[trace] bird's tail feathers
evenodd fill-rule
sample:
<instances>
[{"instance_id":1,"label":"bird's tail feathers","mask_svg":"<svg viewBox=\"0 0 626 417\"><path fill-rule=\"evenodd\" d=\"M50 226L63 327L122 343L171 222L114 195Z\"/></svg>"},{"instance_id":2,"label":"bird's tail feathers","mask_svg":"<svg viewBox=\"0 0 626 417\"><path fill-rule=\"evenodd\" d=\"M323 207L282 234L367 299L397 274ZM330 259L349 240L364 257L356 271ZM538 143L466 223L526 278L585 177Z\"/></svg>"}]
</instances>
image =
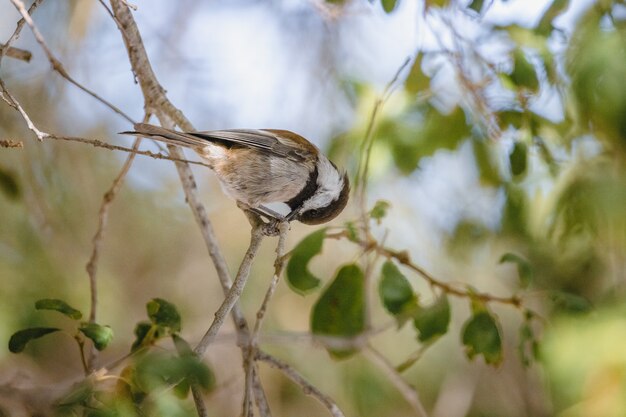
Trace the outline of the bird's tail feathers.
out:
<instances>
[{"instance_id":1,"label":"bird's tail feathers","mask_svg":"<svg viewBox=\"0 0 626 417\"><path fill-rule=\"evenodd\" d=\"M208 145L206 140L205 140L189 134L145 123L136 123L134 126L135 131L128 131L120 132L120 134L135 135L143 136L149 138L169 144L194 148Z\"/></svg>"}]
</instances>

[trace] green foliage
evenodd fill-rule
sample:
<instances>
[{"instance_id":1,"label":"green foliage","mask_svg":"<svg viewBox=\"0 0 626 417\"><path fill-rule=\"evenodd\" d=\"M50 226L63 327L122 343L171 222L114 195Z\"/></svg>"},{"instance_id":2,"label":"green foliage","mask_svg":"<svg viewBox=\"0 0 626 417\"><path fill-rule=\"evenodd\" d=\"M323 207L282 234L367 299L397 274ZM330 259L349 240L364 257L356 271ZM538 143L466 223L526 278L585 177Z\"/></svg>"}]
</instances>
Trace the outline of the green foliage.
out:
<instances>
[{"instance_id":1,"label":"green foliage","mask_svg":"<svg viewBox=\"0 0 626 417\"><path fill-rule=\"evenodd\" d=\"M397 4L397 0L381 0L381 2L382 6L385 11L385 12L390 13L394 10Z\"/></svg>"},{"instance_id":2,"label":"green foliage","mask_svg":"<svg viewBox=\"0 0 626 417\"><path fill-rule=\"evenodd\" d=\"M356 264L351 264L341 267L331 284L327 287L313 307L311 318L311 329L314 334L318 335L348 338L358 335L365 330L365 298L364 275L361 269ZM354 349L329 349L329 353L336 358L344 358L354 353Z\"/></svg>"},{"instance_id":3,"label":"green foliage","mask_svg":"<svg viewBox=\"0 0 626 417\"><path fill-rule=\"evenodd\" d=\"M462 342L465 347L466 353L469 359L473 359L476 355L482 355L487 364L495 365L499 365L503 359L502 342L499 328L496 317L490 313L485 309L479 309L467 320L463 326L462 333Z\"/></svg>"},{"instance_id":4,"label":"green foliage","mask_svg":"<svg viewBox=\"0 0 626 417\"><path fill-rule=\"evenodd\" d=\"M582 314L590 312L592 308L592 305L588 299L580 295L564 291L554 291L550 297L554 304L556 310L568 314Z\"/></svg>"},{"instance_id":5,"label":"green foliage","mask_svg":"<svg viewBox=\"0 0 626 417\"><path fill-rule=\"evenodd\" d=\"M382 200L378 200L370 211L369 214L370 218L374 220L379 224L381 223L382 219L386 216L391 205L388 201Z\"/></svg>"},{"instance_id":6,"label":"green foliage","mask_svg":"<svg viewBox=\"0 0 626 417\"><path fill-rule=\"evenodd\" d=\"M379 294L386 310L394 316L400 325L404 323L412 314L417 308L417 298L412 289L407 279L393 262L387 261L383 264L381 272L382 277L379 284Z\"/></svg>"},{"instance_id":7,"label":"green foliage","mask_svg":"<svg viewBox=\"0 0 626 417\"><path fill-rule=\"evenodd\" d=\"M534 93L537 93L539 89L539 82L535 68L531 62L529 62L524 52L519 48L514 50L513 55L513 69L511 73L508 77L509 79L515 87L526 89Z\"/></svg>"},{"instance_id":8,"label":"green foliage","mask_svg":"<svg viewBox=\"0 0 626 417\"><path fill-rule=\"evenodd\" d=\"M450 306L447 295L442 295L430 306L418 309L414 316L414 325L418 331L418 338L422 343L430 342L447 333L451 317Z\"/></svg>"},{"instance_id":9,"label":"green foliage","mask_svg":"<svg viewBox=\"0 0 626 417\"><path fill-rule=\"evenodd\" d=\"M181 328L181 317L176 307L171 303L160 298L153 298L146 306L148 316L153 324L170 332L173 333L179 332Z\"/></svg>"},{"instance_id":10,"label":"green foliage","mask_svg":"<svg viewBox=\"0 0 626 417\"><path fill-rule=\"evenodd\" d=\"M539 344L532 326L532 321L533 315L528 313L527 312L524 322L520 325L519 333L518 352L522 362L525 366L529 366L539 357Z\"/></svg>"},{"instance_id":11,"label":"green foliage","mask_svg":"<svg viewBox=\"0 0 626 417\"><path fill-rule=\"evenodd\" d=\"M552 21L559 15L569 6L570 0L553 0L550 6L546 11L542 17L536 29L537 33L545 36L549 35L553 28Z\"/></svg>"},{"instance_id":12,"label":"green foliage","mask_svg":"<svg viewBox=\"0 0 626 417\"><path fill-rule=\"evenodd\" d=\"M72 307L68 304L62 300L56 299L43 299L36 301L35 306L36 310L49 310L56 311L67 316L68 317L75 320L80 320L82 317L82 313L78 310Z\"/></svg>"},{"instance_id":13,"label":"green foliage","mask_svg":"<svg viewBox=\"0 0 626 417\"><path fill-rule=\"evenodd\" d=\"M430 78L423 73L422 68L422 64L423 54L418 54L414 61L411 69L405 81L405 90L410 94L414 95L424 91L428 89L430 82Z\"/></svg>"},{"instance_id":14,"label":"green foliage","mask_svg":"<svg viewBox=\"0 0 626 417\"><path fill-rule=\"evenodd\" d=\"M43 327L38 327L34 328L29 328L21 330L13 334L10 339L8 344L9 350L13 353L19 353L23 351L26 346L30 341L61 330L62 329L57 328Z\"/></svg>"},{"instance_id":15,"label":"green foliage","mask_svg":"<svg viewBox=\"0 0 626 417\"><path fill-rule=\"evenodd\" d=\"M100 325L96 323L84 323L79 327L79 331L85 335L88 338L92 340L96 349L100 351L107 347L113 338L113 333L112 329L108 326Z\"/></svg>"},{"instance_id":16,"label":"green foliage","mask_svg":"<svg viewBox=\"0 0 626 417\"><path fill-rule=\"evenodd\" d=\"M321 281L309 271L308 266L310 260L321 252L323 241L326 235L326 229L323 228L312 233L303 239L292 251L286 269L287 282L293 290L301 294L306 294L319 286Z\"/></svg>"},{"instance_id":17,"label":"green foliage","mask_svg":"<svg viewBox=\"0 0 626 417\"><path fill-rule=\"evenodd\" d=\"M500 259L499 263L512 263L516 264L518 272L518 276L522 287L528 287L532 283L533 279L533 272L532 268L530 264L527 260L523 258L518 255L511 253L505 253Z\"/></svg>"},{"instance_id":18,"label":"green foliage","mask_svg":"<svg viewBox=\"0 0 626 417\"><path fill-rule=\"evenodd\" d=\"M469 3L468 8L475 11L475 12L480 14L484 4L484 0L472 0L470 4Z\"/></svg>"},{"instance_id":19,"label":"green foliage","mask_svg":"<svg viewBox=\"0 0 626 417\"><path fill-rule=\"evenodd\" d=\"M517 179L525 175L527 168L527 146L522 142L517 141L515 144L513 149L509 155L510 166L513 177Z\"/></svg>"}]
</instances>

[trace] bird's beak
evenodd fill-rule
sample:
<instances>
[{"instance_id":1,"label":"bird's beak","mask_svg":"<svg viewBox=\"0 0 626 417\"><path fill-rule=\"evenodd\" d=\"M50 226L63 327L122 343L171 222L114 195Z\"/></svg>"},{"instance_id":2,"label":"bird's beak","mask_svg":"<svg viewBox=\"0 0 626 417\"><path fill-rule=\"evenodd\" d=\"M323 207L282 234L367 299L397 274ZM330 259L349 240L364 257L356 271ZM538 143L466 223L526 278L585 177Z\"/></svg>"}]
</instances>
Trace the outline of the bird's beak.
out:
<instances>
[{"instance_id":1,"label":"bird's beak","mask_svg":"<svg viewBox=\"0 0 626 417\"><path fill-rule=\"evenodd\" d=\"M285 217L285 219L287 222L291 222L299 213L301 209L302 208L297 208L293 210Z\"/></svg>"}]
</instances>

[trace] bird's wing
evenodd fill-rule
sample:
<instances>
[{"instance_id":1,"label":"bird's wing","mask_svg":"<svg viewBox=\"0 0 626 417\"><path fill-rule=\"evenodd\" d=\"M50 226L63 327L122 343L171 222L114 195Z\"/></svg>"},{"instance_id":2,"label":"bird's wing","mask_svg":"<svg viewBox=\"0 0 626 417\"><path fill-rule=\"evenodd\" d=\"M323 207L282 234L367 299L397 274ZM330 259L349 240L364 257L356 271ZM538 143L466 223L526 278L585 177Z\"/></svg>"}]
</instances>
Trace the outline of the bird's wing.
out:
<instances>
[{"instance_id":1,"label":"bird's wing","mask_svg":"<svg viewBox=\"0 0 626 417\"><path fill-rule=\"evenodd\" d=\"M200 147L205 146L207 141L221 144L228 147L235 145L247 147L256 149L290 159L297 162L303 162L310 157L310 147L314 147L304 139L291 132L254 129L239 129L191 132L181 132L149 124L139 123L134 125L135 131L120 133L127 134L136 134L148 137L168 143L191 147Z\"/></svg>"},{"instance_id":2,"label":"bird's wing","mask_svg":"<svg viewBox=\"0 0 626 417\"><path fill-rule=\"evenodd\" d=\"M305 161L307 153L304 148L289 138L284 137L280 141L276 133L268 130L252 129L234 129L230 130L224 130L193 132L187 134L210 141L222 142L226 145L238 145L257 149L278 155L299 162Z\"/></svg>"}]
</instances>

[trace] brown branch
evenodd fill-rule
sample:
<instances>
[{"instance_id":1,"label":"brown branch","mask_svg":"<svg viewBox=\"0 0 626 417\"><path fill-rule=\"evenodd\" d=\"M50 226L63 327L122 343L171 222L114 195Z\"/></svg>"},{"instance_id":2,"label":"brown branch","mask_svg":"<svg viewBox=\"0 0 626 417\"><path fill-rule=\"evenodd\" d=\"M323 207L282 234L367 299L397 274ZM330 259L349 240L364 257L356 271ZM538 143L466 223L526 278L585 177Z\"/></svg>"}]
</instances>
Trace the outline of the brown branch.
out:
<instances>
[{"instance_id":1,"label":"brown branch","mask_svg":"<svg viewBox=\"0 0 626 417\"><path fill-rule=\"evenodd\" d=\"M36 135L39 141L41 141L51 135L38 129L32 121L29 116L17 100L8 90L2 79L0 79L0 97L11 107L18 111L27 124L28 128Z\"/></svg>"},{"instance_id":2,"label":"brown branch","mask_svg":"<svg viewBox=\"0 0 626 417\"><path fill-rule=\"evenodd\" d=\"M54 71L55 71L69 82L94 98L124 118L131 123L134 123L133 119L117 107L80 83L71 77L61 62L56 58L47 44L43 36L35 24L24 4L21 0L10 0L22 16L26 23L30 28L37 41L46 55Z\"/></svg>"},{"instance_id":3,"label":"brown branch","mask_svg":"<svg viewBox=\"0 0 626 417\"><path fill-rule=\"evenodd\" d=\"M0 63L1 65L2 58L6 55L10 56L11 50L11 45L19 36L23 27L26 22L25 18L21 18L17 23L16 28L14 32L4 45L0 48ZM35 0L27 10L27 14L30 16L42 2L44 0Z\"/></svg>"},{"instance_id":4,"label":"brown branch","mask_svg":"<svg viewBox=\"0 0 626 417\"><path fill-rule=\"evenodd\" d=\"M9 57L27 62L31 62L32 54L30 51L6 45L7 44L0 44L0 55Z\"/></svg>"},{"instance_id":5,"label":"brown branch","mask_svg":"<svg viewBox=\"0 0 626 417\"><path fill-rule=\"evenodd\" d=\"M0 147L5 148L23 148L23 146L24 146L22 141L4 140L0 140Z\"/></svg>"},{"instance_id":6,"label":"brown branch","mask_svg":"<svg viewBox=\"0 0 626 417\"><path fill-rule=\"evenodd\" d=\"M255 359L267 363L272 367L280 370L286 376L300 387L305 394L311 396L316 399L325 406L333 417L346 417L336 403L328 396L323 393L313 385L307 381L304 377L288 364L277 358L260 350L256 353Z\"/></svg>"},{"instance_id":7,"label":"brown branch","mask_svg":"<svg viewBox=\"0 0 626 417\"><path fill-rule=\"evenodd\" d=\"M215 318L211 325L194 350L195 354L200 357L204 356L205 352L216 336L227 315L238 300L248 279L253 261L263 239L263 224L257 224L253 226L251 233L251 238L249 246L240 265L237 275L223 302L215 314Z\"/></svg>"}]
</instances>

